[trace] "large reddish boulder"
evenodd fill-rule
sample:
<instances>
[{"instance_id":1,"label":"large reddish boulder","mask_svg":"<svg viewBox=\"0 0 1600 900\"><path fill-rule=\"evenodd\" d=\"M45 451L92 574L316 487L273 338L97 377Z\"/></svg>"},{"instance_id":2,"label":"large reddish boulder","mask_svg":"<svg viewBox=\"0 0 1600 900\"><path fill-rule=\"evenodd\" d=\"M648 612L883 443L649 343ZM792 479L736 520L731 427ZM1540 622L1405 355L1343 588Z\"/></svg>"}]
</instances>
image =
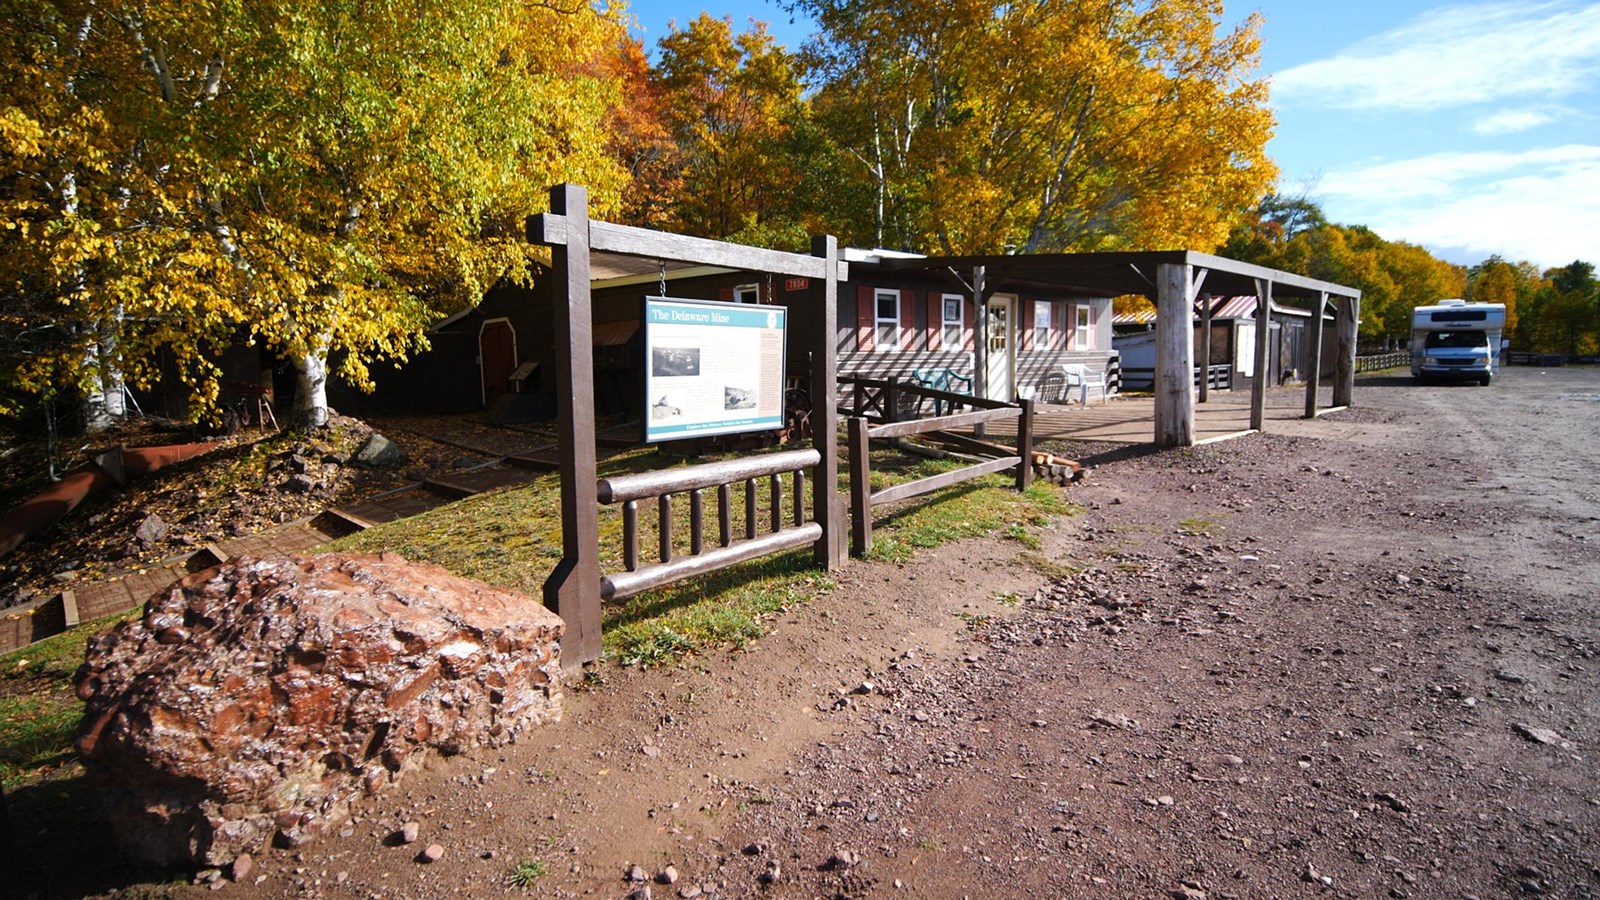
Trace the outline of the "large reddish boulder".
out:
<instances>
[{"instance_id":1,"label":"large reddish boulder","mask_svg":"<svg viewBox=\"0 0 1600 900\"><path fill-rule=\"evenodd\" d=\"M307 842L343 822L353 799L394 782L431 750L446 754L511 741L526 727L559 719L559 618L529 598L386 553L378 556L345 554L242 559L191 576L148 602L143 618L113 627L90 640L87 660L76 676L77 693L88 703L77 743L89 772L102 786L111 821L127 853L158 864L224 864L273 840L289 847Z\"/></svg>"}]
</instances>

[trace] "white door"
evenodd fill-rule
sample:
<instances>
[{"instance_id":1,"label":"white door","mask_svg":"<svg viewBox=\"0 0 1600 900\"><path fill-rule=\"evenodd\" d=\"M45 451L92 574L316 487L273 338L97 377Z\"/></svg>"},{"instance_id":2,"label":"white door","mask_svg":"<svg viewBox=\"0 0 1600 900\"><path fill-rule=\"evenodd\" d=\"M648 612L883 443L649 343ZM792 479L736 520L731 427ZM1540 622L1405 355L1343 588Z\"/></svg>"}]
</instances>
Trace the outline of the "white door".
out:
<instances>
[{"instance_id":1,"label":"white door","mask_svg":"<svg viewBox=\"0 0 1600 900\"><path fill-rule=\"evenodd\" d=\"M988 398L1009 401L1013 399L1014 370L1013 345L1015 297L998 295L988 300L986 326L987 348L986 394Z\"/></svg>"}]
</instances>

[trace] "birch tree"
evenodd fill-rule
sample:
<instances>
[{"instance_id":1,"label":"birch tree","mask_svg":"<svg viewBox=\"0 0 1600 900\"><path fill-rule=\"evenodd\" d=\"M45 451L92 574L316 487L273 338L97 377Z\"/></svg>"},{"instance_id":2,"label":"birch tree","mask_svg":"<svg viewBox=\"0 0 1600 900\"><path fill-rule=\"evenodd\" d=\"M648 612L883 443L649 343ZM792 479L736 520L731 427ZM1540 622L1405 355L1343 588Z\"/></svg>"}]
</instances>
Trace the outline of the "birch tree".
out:
<instances>
[{"instance_id":1,"label":"birch tree","mask_svg":"<svg viewBox=\"0 0 1600 900\"><path fill-rule=\"evenodd\" d=\"M372 360L403 357L423 345L422 330L439 312L473 301L499 276L524 276L533 257L519 230L522 217L542 207L544 187L560 179L587 183L601 212L613 207L627 175L606 152L605 119L618 100L615 78L599 59L622 35L616 18L582 3L570 9L502 0L322 3L24 0L0 28L16 66L6 75L14 100L0 112L5 139L0 204L7 311L54 341L18 349L15 383L36 389L68 378L83 383L91 338L68 323L116 324L121 368L148 383L152 350L163 347L178 363L201 408L216 397L218 373L209 356L221 341L257 341L294 364L299 376L295 416L312 427L325 422L328 365L353 384L369 386Z\"/></svg>"}]
</instances>

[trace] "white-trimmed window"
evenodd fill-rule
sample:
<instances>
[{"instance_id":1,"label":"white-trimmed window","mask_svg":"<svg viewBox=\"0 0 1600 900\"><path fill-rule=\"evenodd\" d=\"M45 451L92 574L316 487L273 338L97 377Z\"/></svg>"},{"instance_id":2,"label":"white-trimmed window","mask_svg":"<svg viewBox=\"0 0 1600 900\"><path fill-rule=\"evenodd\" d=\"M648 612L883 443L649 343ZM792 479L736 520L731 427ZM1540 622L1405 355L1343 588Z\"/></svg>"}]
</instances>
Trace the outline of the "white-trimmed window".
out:
<instances>
[{"instance_id":1,"label":"white-trimmed window","mask_svg":"<svg viewBox=\"0 0 1600 900\"><path fill-rule=\"evenodd\" d=\"M941 346L946 350L958 350L963 347L965 326L964 317L965 301L961 294L943 294L941 300Z\"/></svg>"},{"instance_id":2,"label":"white-trimmed window","mask_svg":"<svg viewBox=\"0 0 1600 900\"><path fill-rule=\"evenodd\" d=\"M1076 326L1074 336L1074 350L1087 350L1092 349L1093 339L1092 331L1093 327L1093 308L1088 304L1077 304L1076 309Z\"/></svg>"},{"instance_id":3,"label":"white-trimmed window","mask_svg":"<svg viewBox=\"0 0 1600 900\"><path fill-rule=\"evenodd\" d=\"M879 351L892 351L900 349L900 294L897 290L876 289L874 293L874 311L875 317L874 348Z\"/></svg>"},{"instance_id":4,"label":"white-trimmed window","mask_svg":"<svg viewBox=\"0 0 1600 900\"><path fill-rule=\"evenodd\" d=\"M1052 313L1053 304L1048 301L1034 301L1034 329L1033 348L1037 350L1044 350L1051 349Z\"/></svg>"},{"instance_id":5,"label":"white-trimmed window","mask_svg":"<svg viewBox=\"0 0 1600 900\"><path fill-rule=\"evenodd\" d=\"M749 304L758 304L760 301L760 290L758 284L749 284L736 286L733 293L735 302Z\"/></svg>"}]
</instances>

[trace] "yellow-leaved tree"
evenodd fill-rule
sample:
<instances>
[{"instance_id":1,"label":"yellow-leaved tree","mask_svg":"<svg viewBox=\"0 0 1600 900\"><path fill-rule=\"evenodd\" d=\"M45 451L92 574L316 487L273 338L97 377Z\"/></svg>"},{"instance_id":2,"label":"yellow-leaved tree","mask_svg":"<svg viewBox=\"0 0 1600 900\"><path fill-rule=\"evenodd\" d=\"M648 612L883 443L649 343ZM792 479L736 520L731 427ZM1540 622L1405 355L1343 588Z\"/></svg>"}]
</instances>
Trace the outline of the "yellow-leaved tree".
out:
<instances>
[{"instance_id":1,"label":"yellow-leaved tree","mask_svg":"<svg viewBox=\"0 0 1600 900\"><path fill-rule=\"evenodd\" d=\"M850 235L885 246L943 253L1182 248L1210 250L1226 239L1234 223L1269 190L1277 171L1263 151L1274 125L1265 80L1257 75L1259 18L1253 16L1231 31L1221 30L1222 4L1216 0L954 0L939 3L880 0L798 0L797 6L816 16L822 33L806 50L821 85L814 101L819 118L871 188L870 235Z\"/></svg>"},{"instance_id":2,"label":"yellow-leaved tree","mask_svg":"<svg viewBox=\"0 0 1600 900\"><path fill-rule=\"evenodd\" d=\"M9 99L1 110L0 220L6 313L40 338L11 348L12 381L20 390L47 391L70 382L90 394L121 377L150 380L152 353L165 347L203 408L217 393L217 372L208 355L221 341L255 340L294 363L299 376L296 419L313 427L327 420L325 386L330 358L350 382L366 386L372 359L403 358L422 344L422 329L441 312L474 301L497 277L525 275L533 253L520 235L521 217L543 207L545 185L565 179L587 183L601 212L614 206L627 175L610 157L604 123L618 100L617 79L604 58L623 33L616 15L580 2L567 7L502 0L414 0L406 3L182 2L175 0L19 0L0 30L11 65L5 76Z\"/></svg>"}]
</instances>

